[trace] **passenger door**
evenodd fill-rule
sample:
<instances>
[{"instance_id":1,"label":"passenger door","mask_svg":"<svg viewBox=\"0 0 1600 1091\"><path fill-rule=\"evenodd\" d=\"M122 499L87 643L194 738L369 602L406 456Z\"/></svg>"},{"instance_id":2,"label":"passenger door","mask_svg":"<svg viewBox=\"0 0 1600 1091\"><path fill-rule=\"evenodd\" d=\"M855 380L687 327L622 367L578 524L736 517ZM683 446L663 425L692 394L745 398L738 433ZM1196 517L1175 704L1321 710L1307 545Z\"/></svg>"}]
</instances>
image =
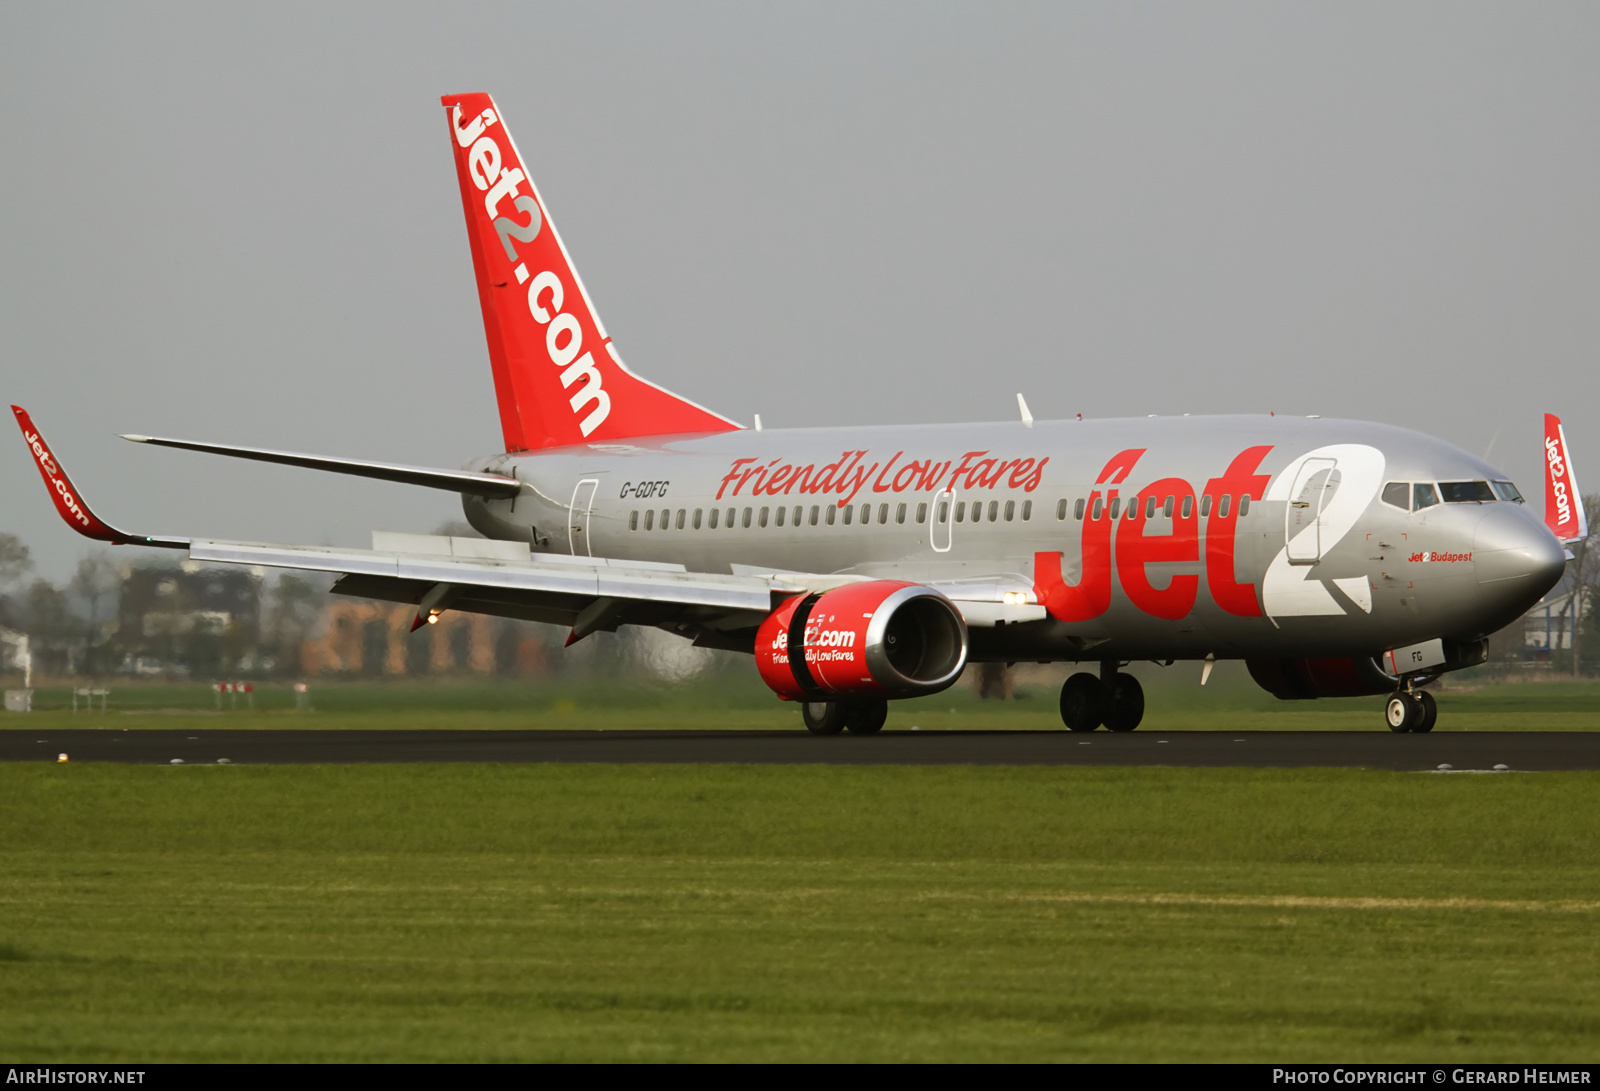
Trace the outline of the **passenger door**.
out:
<instances>
[{"instance_id":1,"label":"passenger door","mask_svg":"<svg viewBox=\"0 0 1600 1091\"><path fill-rule=\"evenodd\" d=\"M582 555L593 556L593 551L590 542L590 533L594 499L598 485L598 478L583 478L576 484L569 507L569 551L573 556Z\"/></svg>"},{"instance_id":2,"label":"passenger door","mask_svg":"<svg viewBox=\"0 0 1600 1091\"><path fill-rule=\"evenodd\" d=\"M1330 458L1307 458L1300 467L1290 492L1290 500L1286 510L1286 538L1287 560L1292 565L1314 565L1322 558L1322 514L1338 484L1337 460Z\"/></svg>"}]
</instances>

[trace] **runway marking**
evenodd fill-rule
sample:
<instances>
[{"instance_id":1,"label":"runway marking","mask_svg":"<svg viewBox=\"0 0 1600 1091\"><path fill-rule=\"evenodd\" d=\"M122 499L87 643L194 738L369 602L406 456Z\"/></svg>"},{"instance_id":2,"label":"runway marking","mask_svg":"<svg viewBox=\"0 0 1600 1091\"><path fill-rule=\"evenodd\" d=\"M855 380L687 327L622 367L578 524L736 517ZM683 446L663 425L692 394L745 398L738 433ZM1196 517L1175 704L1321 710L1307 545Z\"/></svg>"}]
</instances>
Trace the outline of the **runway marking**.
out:
<instances>
[{"instance_id":1,"label":"runway marking","mask_svg":"<svg viewBox=\"0 0 1600 1091\"><path fill-rule=\"evenodd\" d=\"M1052 902L1082 904L1180 905L1276 908L1384 910L1443 910L1458 909L1524 912L1592 912L1600 909L1600 901L1553 901L1441 898L1327 897L1295 895L1208 895L1175 893L1137 894L1019 894L991 896L943 893L924 895L925 899L945 898L954 899Z\"/></svg>"}]
</instances>

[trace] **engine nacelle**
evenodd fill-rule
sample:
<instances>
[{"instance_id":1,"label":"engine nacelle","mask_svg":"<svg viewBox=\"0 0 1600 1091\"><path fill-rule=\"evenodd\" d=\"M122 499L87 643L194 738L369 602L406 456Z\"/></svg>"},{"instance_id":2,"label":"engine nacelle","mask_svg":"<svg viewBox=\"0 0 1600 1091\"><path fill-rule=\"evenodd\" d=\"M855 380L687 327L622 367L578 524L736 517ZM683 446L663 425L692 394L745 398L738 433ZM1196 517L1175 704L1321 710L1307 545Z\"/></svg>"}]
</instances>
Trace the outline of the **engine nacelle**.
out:
<instances>
[{"instance_id":1,"label":"engine nacelle","mask_svg":"<svg viewBox=\"0 0 1600 1091\"><path fill-rule=\"evenodd\" d=\"M965 668L968 632L958 609L943 595L929 587L897 581L869 581L788 599L761 624L756 639L756 660L762 679L785 699L813 701L841 698L903 698L935 693L951 685Z\"/></svg>"},{"instance_id":2,"label":"engine nacelle","mask_svg":"<svg viewBox=\"0 0 1600 1091\"><path fill-rule=\"evenodd\" d=\"M1283 701L1333 697L1365 696L1392 693L1397 687L1397 678L1383 671L1371 657L1275 660L1252 659L1245 662L1253 681Z\"/></svg>"}]
</instances>

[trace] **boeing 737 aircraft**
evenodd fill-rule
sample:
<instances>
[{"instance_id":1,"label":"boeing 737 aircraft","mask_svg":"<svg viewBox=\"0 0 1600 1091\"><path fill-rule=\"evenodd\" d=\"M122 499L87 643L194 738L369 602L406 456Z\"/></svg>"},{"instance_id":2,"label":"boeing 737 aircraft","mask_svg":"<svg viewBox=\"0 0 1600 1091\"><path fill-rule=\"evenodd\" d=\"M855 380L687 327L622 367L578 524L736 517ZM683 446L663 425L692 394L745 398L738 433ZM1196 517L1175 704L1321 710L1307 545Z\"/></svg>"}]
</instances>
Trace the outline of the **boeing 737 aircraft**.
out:
<instances>
[{"instance_id":1,"label":"boeing 737 aircraft","mask_svg":"<svg viewBox=\"0 0 1600 1091\"><path fill-rule=\"evenodd\" d=\"M1394 732L1431 731L1438 712L1424 682L1485 660L1488 634L1515 620L1561 579L1570 542L1588 534L1560 421L1546 417L1546 519L1536 516L1503 472L1456 447L1407 429L1345 420L1256 416L1035 422L1019 394L1019 419L1005 424L751 430L634 375L618 356L494 102L483 93L443 97L502 425L504 449L453 471L145 436L129 440L455 491L483 540L374 532L371 550L308 547L127 534L93 515L22 408L12 407L59 512L76 531L100 541L184 549L192 559L338 573L334 592L417 605L417 628L454 609L568 625L570 642L626 624L656 626L708 647L753 653L758 673L780 698L802 703L804 723L817 734L878 732L891 701L948 688L971 660L1090 663L1063 685L1060 711L1068 729L1130 731L1139 725L1145 701L1129 662L1195 660L1243 659L1257 683L1282 699L1389 694L1385 721Z\"/></svg>"}]
</instances>

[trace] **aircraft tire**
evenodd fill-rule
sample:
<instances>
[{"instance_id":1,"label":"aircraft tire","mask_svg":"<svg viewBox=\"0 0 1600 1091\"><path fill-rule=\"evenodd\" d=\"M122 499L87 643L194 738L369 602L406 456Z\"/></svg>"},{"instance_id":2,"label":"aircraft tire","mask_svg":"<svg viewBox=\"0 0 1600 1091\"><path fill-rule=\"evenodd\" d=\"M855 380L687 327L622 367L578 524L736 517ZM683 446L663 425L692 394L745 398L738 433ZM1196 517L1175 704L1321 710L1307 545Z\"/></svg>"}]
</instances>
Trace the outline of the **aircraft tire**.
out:
<instances>
[{"instance_id":1,"label":"aircraft tire","mask_svg":"<svg viewBox=\"0 0 1600 1091\"><path fill-rule=\"evenodd\" d=\"M1060 710L1063 722L1071 732L1092 732L1100 726L1104 718L1108 703L1108 693L1098 678L1086 672L1079 672L1069 677L1063 685L1060 698Z\"/></svg>"},{"instance_id":2,"label":"aircraft tire","mask_svg":"<svg viewBox=\"0 0 1600 1091\"><path fill-rule=\"evenodd\" d=\"M1385 707L1385 720L1390 730L1395 733L1409 733L1420 720L1422 715L1422 706L1416 698L1407 693L1398 692L1390 697Z\"/></svg>"},{"instance_id":3,"label":"aircraft tire","mask_svg":"<svg viewBox=\"0 0 1600 1091\"><path fill-rule=\"evenodd\" d=\"M879 733L883 728L888 712L888 701L863 700L854 702L848 702L845 718L846 729L853 735L871 735Z\"/></svg>"},{"instance_id":4,"label":"aircraft tire","mask_svg":"<svg viewBox=\"0 0 1600 1091\"><path fill-rule=\"evenodd\" d=\"M816 735L837 735L845 728L847 710L844 702L803 702L801 708L802 718L807 730Z\"/></svg>"},{"instance_id":5,"label":"aircraft tire","mask_svg":"<svg viewBox=\"0 0 1600 1091\"><path fill-rule=\"evenodd\" d=\"M1138 727L1144 714L1145 702L1142 686L1134 676L1119 673L1115 675L1111 686L1105 722L1106 727L1113 732L1131 732Z\"/></svg>"},{"instance_id":6,"label":"aircraft tire","mask_svg":"<svg viewBox=\"0 0 1600 1091\"><path fill-rule=\"evenodd\" d=\"M1437 703L1431 693L1424 691L1414 695L1420 707L1420 716L1410 729L1414 733L1427 733L1432 731L1437 721L1438 713Z\"/></svg>"}]
</instances>

